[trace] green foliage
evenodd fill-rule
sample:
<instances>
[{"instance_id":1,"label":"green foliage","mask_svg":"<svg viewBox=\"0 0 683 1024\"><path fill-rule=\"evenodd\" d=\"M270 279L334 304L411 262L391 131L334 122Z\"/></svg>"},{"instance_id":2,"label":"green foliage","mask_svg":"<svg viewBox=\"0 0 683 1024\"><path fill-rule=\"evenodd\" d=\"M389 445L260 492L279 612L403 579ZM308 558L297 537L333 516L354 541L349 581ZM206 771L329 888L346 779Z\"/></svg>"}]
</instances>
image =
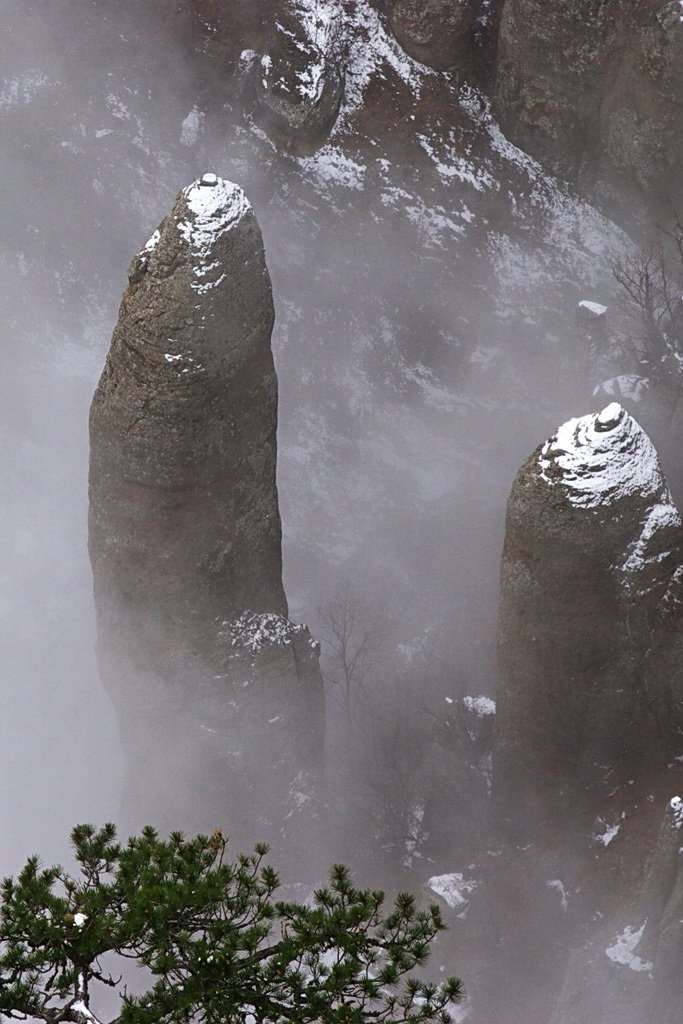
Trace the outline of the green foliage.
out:
<instances>
[{"instance_id":1,"label":"green foliage","mask_svg":"<svg viewBox=\"0 0 683 1024\"><path fill-rule=\"evenodd\" d=\"M36 857L30 859L17 877L3 880L0 911L0 1020L34 1017L51 1023L99 1024L89 1004L98 983L119 989L120 981L102 962L112 963L112 953L146 968L151 988L141 997L119 990L120 1012L111 1024L224 1024L228 1022L354 1024L419 1024L449 1020L448 1005L461 997L461 983L455 977L436 987L409 976L411 971L425 962L434 936L443 926L437 906L418 912L412 895L400 894L388 915L383 917L384 893L354 888L345 866L334 866L328 887L316 891L310 905L275 901L279 877L263 860L268 848L258 845L253 854L229 861L222 833L188 839L176 832L165 842L149 827L124 845L117 842L115 826L109 824L98 830L85 824L74 828L71 839L80 871L75 878L57 866L42 870Z\"/></svg>"}]
</instances>

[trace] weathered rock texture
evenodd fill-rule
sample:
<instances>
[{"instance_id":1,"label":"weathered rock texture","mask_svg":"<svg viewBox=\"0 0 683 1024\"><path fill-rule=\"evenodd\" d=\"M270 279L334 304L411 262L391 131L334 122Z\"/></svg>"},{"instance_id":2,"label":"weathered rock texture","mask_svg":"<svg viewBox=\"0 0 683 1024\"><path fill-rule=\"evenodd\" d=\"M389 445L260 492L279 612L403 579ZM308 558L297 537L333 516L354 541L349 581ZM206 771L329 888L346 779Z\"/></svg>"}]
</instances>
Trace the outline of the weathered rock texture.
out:
<instances>
[{"instance_id":1,"label":"weathered rock texture","mask_svg":"<svg viewBox=\"0 0 683 1024\"><path fill-rule=\"evenodd\" d=\"M344 80L342 49L342 9L336 0L324 0L316 5L290 0L276 16L268 52L262 56L258 64L256 84L257 116L269 132L287 141L318 141L333 126L343 96Z\"/></svg>"},{"instance_id":2,"label":"weathered rock texture","mask_svg":"<svg viewBox=\"0 0 683 1024\"><path fill-rule=\"evenodd\" d=\"M321 684L317 649L306 629L289 623L281 575L281 534L276 485L277 385L270 342L274 308L260 231L250 205L240 187L207 174L180 193L173 208L132 263L108 357L91 406L90 546L98 624L98 653L103 680L118 712L124 742L144 804L170 783L196 808L197 789L229 792L230 799L208 801L214 814L240 806L239 789L252 789L252 804L273 807L273 799L284 801L295 774L315 769L322 736ZM163 741L150 752L151 728Z\"/></svg>"},{"instance_id":3,"label":"weathered rock texture","mask_svg":"<svg viewBox=\"0 0 683 1024\"><path fill-rule=\"evenodd\" d=\"M126 599L126 624L148 632L151 641L161 626L166 646L188 649L188 638L197 636L192 617L207 623L249 609L287 614L281 579L281 535L276 486L277 385L269 339L275 314L259 229L249 203L240 189L207 175L207 184L196 183L181 193L169 215L132 263L107 361L91 407L91 548L96 570L96 591L107 590L110 576Z\"/></svg>"},{"instance_id":4,"label":"weathered rock texture","mask_svg":"<svg viewBox=\"0 0 683 1024\"><path fill-rule=\"evenodd\" d=\"M388 20L393 33L406 52L419 61L437 69L448 69L456 67L469 68L471 59L477 10L473 0L390 0L388 7Z\"/></svg>"},{"instance_id":5,"label":"weathered rock texture","mask_svg":"<svg viewBox=\"0 0 683 1024\"><path fill-rule=\"evenodd\" d=\"M653 445L637 423L616 403L597 414L569 421L525 462L517 476L508 503L501 578L500 673L494 777L497 792L519 798L518 806L547 813L567 811L559 800L609 778L610 785L642 764L659 767L675 749L681 720L681 678L675 662L680 656L680 579L683 556L683 534L679 513L673 504Z\"/></svg>"},{"instance_id":6,"label":"weathered rock texture","mask_svg":"<svg viewBox=\"0 0 683 1024\"><path fill-rule=\"evenodd\" d=\"M652 206L671 211L683 162L683 27L680 4L654 0L625 4L617 0L561 0L552 4L541 0L507 0L503 12L499 41L495 109L509 137L561 175L579 183L610 206L614 200L636 190Z\"/></svg>"},{"instance_id":7,"label":"weathered rock texture","mask_svg":"<svg viewBox=\"0 0 683 1024\"><path fill-rule=\"evenodd\" d=\"M599 926L594 937L571 957L563 990L551 1024L642 1024L645 1020L661 1024L678 1024L683 996L683 863L680 850L683 839L683 804L678 796L669 802L657 841L645 865L643 881L638 892L623 894L622 904L625 908L617 922Z\"/></svg>"}]
</instances>

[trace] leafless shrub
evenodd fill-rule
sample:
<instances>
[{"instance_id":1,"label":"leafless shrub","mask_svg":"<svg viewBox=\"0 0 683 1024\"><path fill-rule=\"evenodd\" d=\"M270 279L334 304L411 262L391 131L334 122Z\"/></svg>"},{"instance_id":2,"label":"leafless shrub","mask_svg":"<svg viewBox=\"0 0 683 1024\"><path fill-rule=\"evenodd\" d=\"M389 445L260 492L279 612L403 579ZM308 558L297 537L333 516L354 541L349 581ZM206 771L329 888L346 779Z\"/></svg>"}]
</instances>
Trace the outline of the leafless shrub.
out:
<instances>
[{"instance_id":1,"label":"leafless shrub","mask_svg":"<svg viewBox=\"0 0 683 1024\"><path fill-rule=\"evenodd\" d=\"M674 378L679 386L683 377L683 225L678 215L671 229L658 228L658 235L652 242L632 256L613 264L613 274L622 290L622 308L630 327L628 333L632 343L632 350L655 384L671 384Z\"/></svg>"},{"instance_id":2,"label":"leafless shrub","mask_svg":"<svg viewBox=\"0 0 683 1024\"><path fill-rule=\"evenodd\" d=\"M324 674L330 696L345 715L347 723L351 725L367 705L369 679L381 660L382 647L387 637L387 623L360 600L347 584L336 599L318 610L319 622L318 633L324 645Z\"/></svg>"},{"instance_id":3,"label":"leafless shrub","mask_svg":"<svg viewBox=\"0 0 683 1024\"><path fill-rule=\"evenodd\" d=\"M429 637L409 651L393 639L389 622L346 586L334 600L318 610L317 632L323 643L323 662L328 695L333 703L330 740L336 801L353 818L353 833L369 837L374 848L392 849L401 865L408 866L425 837L424 817L434 786L435 757L443 757L437 747L447 742L440 734L446 707L438 678L451 676Z\"/></svg>"}]
</instances>

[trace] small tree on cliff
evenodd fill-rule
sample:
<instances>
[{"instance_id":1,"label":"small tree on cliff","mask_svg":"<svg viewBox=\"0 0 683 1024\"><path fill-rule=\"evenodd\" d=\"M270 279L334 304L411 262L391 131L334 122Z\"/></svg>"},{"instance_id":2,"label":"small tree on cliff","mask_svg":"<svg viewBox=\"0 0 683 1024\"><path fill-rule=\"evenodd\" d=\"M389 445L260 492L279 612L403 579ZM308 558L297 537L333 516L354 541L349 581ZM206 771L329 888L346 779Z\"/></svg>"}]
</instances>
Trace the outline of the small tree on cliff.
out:
<instances>
[{"instance_id":1,"label":"small tree on cliff","mask_svg":"<svg viewBox=\"0 0 683 1024\"><path fill-rule=\"evenodd\" d=\"M124 845L117 842L113 824L99 830L83 825L72 830L72 844L81 871L74 877L59 867L41 869L37 858L30 858L16 879L4 879L0 912L0 1020L35 1018L53 1024L100 1024L91 1004L98 984L120 989L112 954L145 967L151 988L141 997L119 990L120 1007L112 1024L225 1024L235 1022L323 1022L327 1024L412 1024L449 1019L448 1004L460 998L461 982L453 978L436 987L409 976L426 959L432 939L443 926L436 906L418 913L412 896L401 894L388 914L383 916L383 893L355 889L344 866L334 867L329 887L316 892L310 905L273 901L279 878L263 861L265 846L231 862L226 856L226 840L220 832L187 840L178 832L163 842L150 827Z\"/></svg>"},{"instance_id":2,"label":"small tree on cliff","mask_svg":"<svg viewBox=\"0 0 683 1024\"><path fill-rule=\"evenodd\" d=\"M627 331L631 338L633 351L656 387L680 390L683 373L683 222L678 214L671 229L658 228L657 236L647 245L631 256L612 265L613 273L622 290L622 307L631 328Z\"/></svg>"}]
</instances>

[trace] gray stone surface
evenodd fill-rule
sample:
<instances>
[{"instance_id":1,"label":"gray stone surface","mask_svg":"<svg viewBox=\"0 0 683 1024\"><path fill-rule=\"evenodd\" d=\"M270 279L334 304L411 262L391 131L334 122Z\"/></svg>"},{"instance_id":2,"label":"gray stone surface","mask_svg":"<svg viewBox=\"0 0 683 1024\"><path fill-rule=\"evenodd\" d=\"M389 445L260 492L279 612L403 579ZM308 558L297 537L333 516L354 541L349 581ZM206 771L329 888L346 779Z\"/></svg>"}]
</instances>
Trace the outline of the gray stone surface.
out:
<instances>
[{"instance_id":1,"label":"gray stone surface","mask_svg":"<svg viewBox=\"0 0 683 1024\"><path fill-rule=\"evenodd\" d=\"M494 775L495 788L531 813L564 815L590 786L637 772L639 764L662 765L676 746L680 721L680 682L675 667L680 641L680 567L683 560L683 532L654 448L646 434L626 411L614 402L601 413L569 421L525 462L517 476L508 503L502 568L499 646L500 673Z\"/></svg>"},{"instance_id":2,"label":"gray stone surface","mask_svg":"<svg viewBox=\"0 0 683 1024\"><path fill-rule=\"evenodd\" d=\"M241 188L210 174L181 191L173 208L132 263L106 365L92 402L90 422L90 554L94 577L100 673L116 708L140 809L148 809L169 785L185 815L225 815L231 820L251 804L267 819L284 808L297 775L316 773L322 744L322 691L317 648L306 629L289 623L281 573L281 534L276 485L277 385L270 342L274 313L261 236L253 211Z\"/></svg>"},{"instance_id":3,"label":"gray stone surface","mask_svg":"<svg viewBox=\"0 0 683 1024\"><path fill-rule=\"evenodd\" d=\"M437 69L469 68L471 62L476 13L474 0L390 0L387 9L389 23L396 38L408 54L421 62Z\"/></svg>"},{"instance_id":4,"label":"gray stone surface","mask_svg":"<svg viewBox=\"0 0 683 1024\"><path fill-rule=\"evenodd\" d=\"M97 596L115 579L120 616L155 643L188 649L188 637L197 638L193 618L209 623L245 608L287 614L281 579L281 532L275 479L276 459L277 385L270 342L274 313L261 236L254 214L242 190L220 180L214 185L195 184L182 192L146 248L133 260L106 364L91 408L90 523Z\"/></svg>"},{"instance_id":5,"label":"gray stone surface","mask_svg":"<svg viewBox=\"0 0 683 1024\"><path fill-rule=\"evenodd\" d=\"M654 0L628 5L615 0L562 0L553 4L537 0L507 0L502 15L494 107L508 136L561 175L579 183L611 209L626 195L638 194L650 209L670 214L683 164L683 25L678 4Z\"/></svg>"},{"instance_id":6,"label":"gray stone surface","mask_svg":"<svg viewBox=\"0 0 683 1024\"><path fill-rule=\"evenodd\" d=\"M660 831L644 866L642 883L638 892L622 895L623 910L618 921L597 927L596 933L586 945L575 951L570 960L565 983L551 1024L639 1024L647 1020L661 1024L678 1024L683 993L682 977L683 955L683 878L681 850L683 839L683 802L676 796L667 805Z\"/></svg>"},{"instance_id":7,"label":"gray stone surface","mask_svg":"<svg viewBox=\"0 0 683 1024\"><path fill-rule=\"evenodd\" d=\"M342 10L334 0L327 0L316 8L295 2L285 3L275 19L269 47L257 63L256 74L257 118L270 133L286 142L306 141L315 142L323 138L334 124L344 91L344 78L341 31Z\"/></svg>"}]
</instances>

